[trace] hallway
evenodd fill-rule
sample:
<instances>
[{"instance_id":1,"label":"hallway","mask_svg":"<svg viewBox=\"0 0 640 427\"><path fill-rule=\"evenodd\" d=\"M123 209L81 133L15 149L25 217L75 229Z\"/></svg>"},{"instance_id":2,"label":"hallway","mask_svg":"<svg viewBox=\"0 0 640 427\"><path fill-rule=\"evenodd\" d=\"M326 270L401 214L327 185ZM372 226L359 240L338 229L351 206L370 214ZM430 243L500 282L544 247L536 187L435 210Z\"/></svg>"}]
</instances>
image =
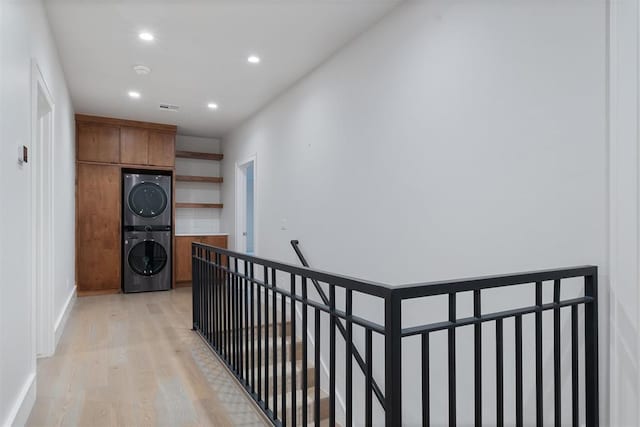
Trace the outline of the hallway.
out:
<instances>
[{"instance_id":1,"label":"hallway","mask_svg":"<svg viewBox=\"0 0 640 427\"><path fill-rule=\"evenodd\" d=\"M137 294L90 297L77 299L54 357L38 360L38 378L37 399L27 425L32 426L74 425L89 426L116 425L150 425L185 426L205 425L226 426L230 425L253 426L266 425L262 417L215 356L191 329L191 288L181 288L174 291Z\"/></svg>"}]
</instances>

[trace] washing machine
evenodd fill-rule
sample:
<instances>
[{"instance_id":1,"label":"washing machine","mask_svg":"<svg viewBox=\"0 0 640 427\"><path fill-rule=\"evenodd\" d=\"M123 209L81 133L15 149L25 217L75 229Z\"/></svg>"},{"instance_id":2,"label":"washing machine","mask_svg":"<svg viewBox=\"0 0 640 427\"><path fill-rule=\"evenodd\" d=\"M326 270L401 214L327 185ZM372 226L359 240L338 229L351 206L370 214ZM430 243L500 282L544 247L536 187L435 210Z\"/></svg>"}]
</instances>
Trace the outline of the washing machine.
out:
<instances>
[{"instance_id":1,"label":"washing machine","mask_svg":"<svg viewBox=\"0 0 640 427\"><path fill-rule=\"evenodd\" d=\"M171 226L172 222L172 200L171 196L172 182L171 176L154 174L124 173L123 178L123 225L126 227L161 227L166 228Z\"/></svg>"},{"instance_id":2,"label":"washing machine","mask_svg":"<svg viewBox=\"0 0 640 427\"><path fill-rule=\"evenodd\" d=\"M124 293L166 290L171 289L171 251L172 231L128 230L124 232L123 260L123 289Z\"/></svg>"}]
</instances>

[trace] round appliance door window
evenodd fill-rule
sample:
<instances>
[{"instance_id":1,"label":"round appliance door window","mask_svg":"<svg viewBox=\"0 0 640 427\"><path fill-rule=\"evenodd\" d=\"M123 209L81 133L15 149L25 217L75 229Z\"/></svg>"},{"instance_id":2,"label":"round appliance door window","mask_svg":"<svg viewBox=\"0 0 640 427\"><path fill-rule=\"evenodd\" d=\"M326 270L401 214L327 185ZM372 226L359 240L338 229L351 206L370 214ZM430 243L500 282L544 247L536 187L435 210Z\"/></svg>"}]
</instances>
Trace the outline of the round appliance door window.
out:
<instances>
[{"instance_id":1,"label":"round appliance door window","mask_svg":"<svg viewBox=\"0 0 640 427\"><path fill-rule=\"evenodd\" d=\"M167 196L165 192L158 184L150 182L143 182L134 186L129 193L128 201L129 209L137 215L146 218L153 218L163 213L167 206Z\"/></svg>"},{"instance_id":2,"label":"round appliance door window","mask_svg":"<svg viewBox=\"0 0 640 427\"><path fill-rule=\"evenodd\" d=\"M128 261L131 268L135 273L146 276L151 276L159 273L167 265L167 254L165 249L157 242L150 240L146 240L135 245L129 252Z\"/></svg>"}]
</instances>

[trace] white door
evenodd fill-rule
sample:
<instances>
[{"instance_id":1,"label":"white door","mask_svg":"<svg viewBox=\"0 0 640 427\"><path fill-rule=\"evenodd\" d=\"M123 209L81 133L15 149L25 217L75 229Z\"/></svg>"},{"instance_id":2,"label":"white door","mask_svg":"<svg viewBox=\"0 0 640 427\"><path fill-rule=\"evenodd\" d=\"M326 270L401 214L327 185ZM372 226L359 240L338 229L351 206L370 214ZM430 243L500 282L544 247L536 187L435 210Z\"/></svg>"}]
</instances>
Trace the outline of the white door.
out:
<instances>
[{"instance_id":1,"label":"white door","mask_svg":"<svg viewBox=\"0 0 640 427\"><path fill-rule=\"evenodd\" d=\"M236 251L243 252L252 255L256 255L256 217L255 213L256 191L256 161L255 156L245 162L237 165L236 172Z\"/></svg>"}]
</instances>

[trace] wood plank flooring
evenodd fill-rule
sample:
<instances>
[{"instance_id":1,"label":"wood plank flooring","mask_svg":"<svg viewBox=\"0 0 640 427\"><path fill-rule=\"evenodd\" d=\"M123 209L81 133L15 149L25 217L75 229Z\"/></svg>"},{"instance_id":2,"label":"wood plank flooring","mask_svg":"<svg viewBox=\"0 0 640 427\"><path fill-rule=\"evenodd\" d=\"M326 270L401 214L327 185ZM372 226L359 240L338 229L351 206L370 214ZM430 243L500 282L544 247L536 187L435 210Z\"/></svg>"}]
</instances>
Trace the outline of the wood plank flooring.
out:
<instances>
[{"instance_id":1,"label":"wood plank flooring","mask_svg":"<svg viewBox=\"0 0 640 427\"><path fill-rule=\"evenodd\" d=\"M268 425L232 377L191 328L191 288L182 288L172 291L137 294L86 297L77 299L55 355L38 361L37 399L27 424L33 426L133 426L137 425L182 426L263 426Z\"/></svg>"}]
</instances>

